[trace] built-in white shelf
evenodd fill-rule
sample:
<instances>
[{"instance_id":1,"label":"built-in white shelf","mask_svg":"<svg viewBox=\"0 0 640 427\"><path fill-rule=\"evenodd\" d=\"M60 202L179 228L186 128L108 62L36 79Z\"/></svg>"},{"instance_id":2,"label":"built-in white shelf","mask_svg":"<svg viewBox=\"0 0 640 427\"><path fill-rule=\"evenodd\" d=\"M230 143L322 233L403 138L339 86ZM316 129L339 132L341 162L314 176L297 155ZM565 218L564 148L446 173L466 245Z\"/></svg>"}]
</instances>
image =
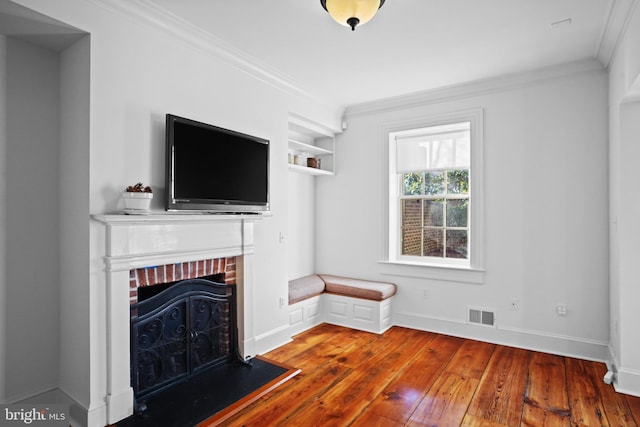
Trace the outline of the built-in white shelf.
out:
<instances>
[{"instance_id":1,"label":"built-in white shelf","mask_svg":"<svg viewBox=\"0 0 640 427\"><path fill-rule=\"evenodd\" d=\"M314 175L334 175L334 172L322 169L303 166L293 164L289 164L289 171L299 173Z\"/></svg>"},{"instance_id":2,"label":"built-in white shelf","mask_svg":"<svg viewBox=\"0 0 640 427\"><path fill-rule=\"evenodd\" d=\"M289 171L299 173L304 173L312 175L333 175L335 171L334 164L335 132L314 122L308 120L294 114L290 114L289 119L288 153ZM317 159L319 163L319 167L307 167L307 158L313 158Z\"/></svg>"},{"instance_id":3,"label":"built-in white shelf","mask_svg":"<svg viewBox=\"0 0 640 427\"><path fill-rule=\"evenodd\" d=\"M290 149L294 150L308 153L312 155L330 155L334 153L330 150L310 144L295 140L296 139L289 139L288 144Z\"/></svg>"},{"instance_id":4,"label":"built-in white shelf","mask_svg":"<svg viewBox=\"0 0 640 427\"><path fill-rule=\"evenodd\" d=\"M233 214L227 213L218 213L191 211L176 212L156 211L152 211L148 214L128 214L122 213L100 214L92 215L92 218L97 221L108 225L151 224L160 224L204 222L233 221L256 221L271 216L271 212Z\"/></svg>"}]
</instances>

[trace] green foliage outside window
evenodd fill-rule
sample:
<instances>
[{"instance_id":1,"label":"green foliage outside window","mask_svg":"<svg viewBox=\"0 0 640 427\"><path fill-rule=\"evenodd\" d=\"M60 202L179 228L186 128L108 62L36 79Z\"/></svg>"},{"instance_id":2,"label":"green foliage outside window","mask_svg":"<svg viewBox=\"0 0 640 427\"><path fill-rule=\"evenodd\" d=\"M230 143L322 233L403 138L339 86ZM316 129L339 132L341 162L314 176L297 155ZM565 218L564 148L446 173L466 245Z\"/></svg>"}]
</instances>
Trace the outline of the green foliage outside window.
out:
<instances>
[{"instance_id":1,"label":"green foliage outside window","mask_svg":"<svg viewBox=\"0 0 640 427\"><path fill-rule=\"evenodd\" d=\"M403 205L403 248L402 253L406 255L431 256L451 258L467 258L469 201L469 169L460 169L458 170L412 172L403 174L402 191L405 198Z\"/></svg>"},{"instance_id":2,"label":"green foliage outside window","mask_svg":"<svg viewBox=\"0 0 640 427\"><path fill-rule=\"evenodd\" d=\"M460 170L438 171L416 172L405 173L403 176L403 194L406 196L413 196L424 195L431 196L449 194L469 194L469 173L468 169L462 169Z\"/></svg>"}]
</instances>

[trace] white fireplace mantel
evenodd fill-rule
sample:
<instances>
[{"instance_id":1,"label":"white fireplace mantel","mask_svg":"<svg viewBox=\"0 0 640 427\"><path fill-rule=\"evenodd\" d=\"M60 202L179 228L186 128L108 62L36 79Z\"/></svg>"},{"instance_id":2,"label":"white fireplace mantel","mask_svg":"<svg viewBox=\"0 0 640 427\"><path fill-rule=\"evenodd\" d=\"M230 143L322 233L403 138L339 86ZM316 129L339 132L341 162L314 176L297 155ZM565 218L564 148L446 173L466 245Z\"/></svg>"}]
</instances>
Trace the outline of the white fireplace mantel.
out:
<instances>
[{"instance_id":1,"label":"white fireplace mantel","mask_svg":"<svg viewBox=\"0 0 640 427\"><path fill-rule=\"evenodd\" d=\"M214 215L156 214L152 215L94 215L93 219L105 225L104 267L107 299L103 308L107 314L107 358L106 363L107 393L107 415L109 423L114 423L133 414L133 391L130 384L130 326L129 271L137 268L214 258L235 256L238 310L238 336L240 353L246 359L255 355L255 337L253 323L253 263L254 247L253 224L261 215Z\"/></svg>"}]
</instances>

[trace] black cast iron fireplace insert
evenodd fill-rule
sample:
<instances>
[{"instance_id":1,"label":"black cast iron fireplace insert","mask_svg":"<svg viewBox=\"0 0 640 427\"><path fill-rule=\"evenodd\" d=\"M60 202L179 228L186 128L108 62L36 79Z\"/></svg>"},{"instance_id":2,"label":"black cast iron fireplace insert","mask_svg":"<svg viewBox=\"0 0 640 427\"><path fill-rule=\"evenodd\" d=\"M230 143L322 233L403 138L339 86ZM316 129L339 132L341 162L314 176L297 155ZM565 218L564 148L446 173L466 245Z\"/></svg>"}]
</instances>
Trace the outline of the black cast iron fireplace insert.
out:
<instances>
[{"instance_id":1,"label":"black cast iron fireplace insert","mask_svg":"<svg viewBox=\"0 0 640 427\"><path fill-rule=\"evenodd\" d=\"M239 355L237 339L236 285L222 284L203 279L191 279L179 282L154 296L131 306L131 378L135 396L136 412L141 414L146 408L145 400L189 379L202 371L223 364L242 360Z\"/></svg>"}]
</instances>

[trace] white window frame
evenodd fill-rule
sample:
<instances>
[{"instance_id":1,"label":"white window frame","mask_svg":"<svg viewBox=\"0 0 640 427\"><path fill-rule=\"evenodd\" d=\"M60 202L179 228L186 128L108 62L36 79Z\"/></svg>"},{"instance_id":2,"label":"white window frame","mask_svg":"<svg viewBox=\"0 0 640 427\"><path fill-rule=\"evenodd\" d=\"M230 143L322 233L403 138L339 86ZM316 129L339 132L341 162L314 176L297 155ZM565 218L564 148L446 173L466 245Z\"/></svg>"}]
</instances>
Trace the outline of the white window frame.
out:
<instances>
[{"instance_id":1,"label":"white window frame","mask_svg":"<svg viewBox=\"0 0 640 427\"><path fill-rule=\"evenodd\" d=\"M484 280L484 216L483 201L484 197L483 168L483 109L476 109L433 116L411 122L393 123L382 127L382 132L386 150L384 169L386 173L383 187L385 192L382 198L384 202L383 211L385 215L381 261L379 262L381 273L385 274L481 284ZM428 257L416 257L400 256L401 235L400 237L400 194L399 175L396 171L396 146L395 135L401 132L461 122L469 122L471 142L470 173L470 182L469 259L465 260Z\"/></svg>"}]
</instances>

